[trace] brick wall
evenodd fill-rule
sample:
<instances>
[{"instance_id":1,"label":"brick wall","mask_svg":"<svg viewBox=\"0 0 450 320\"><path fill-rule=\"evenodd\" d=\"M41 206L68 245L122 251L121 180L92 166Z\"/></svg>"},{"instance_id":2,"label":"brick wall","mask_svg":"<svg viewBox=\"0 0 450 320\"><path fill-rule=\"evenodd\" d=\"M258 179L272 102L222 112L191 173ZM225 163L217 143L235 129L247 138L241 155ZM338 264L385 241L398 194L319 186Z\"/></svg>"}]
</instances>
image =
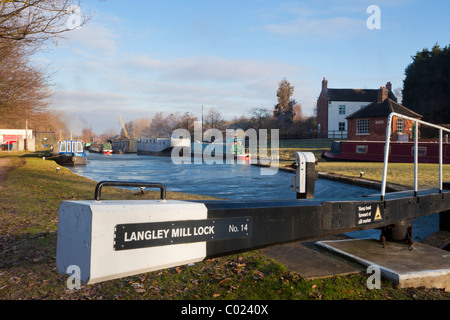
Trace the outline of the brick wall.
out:
<instances>
[{"instance_id":1,"label":"brick wall","mask_svg":"<svg viewBox=\"0 0 450 320\"><path fill-rule=\"evenodd\" d=\"M317 103L317 123L320 124L321 135L326 135L328 130L328 99L325 93L323 92L322 92L319 97Z\"/></svg>"},{"instance_id":2,"label":"brick wall","mask_svg":"<svg viewBox=\"0 0 450 320\"><path fill-rule=\"evenodd\" d=\"M356 128L357 124L357 120L363 120L363 119L348 119L348 140L354 140L381 141L385 141L386 135L387 117L380 117L378 118L370 118L364 119L369 120L369 134L357 134ZM412 130L413 122L409 120L404 120L404 134L409 134L409 140L413 142ZM398 119L394 116L392 130L391 141L397 141L399 136L397 130L397 123ZM419 135L420 137L420 130Z\"/></svg>"},{"instance_id":3,"label":"brick wall","mask_svg":"<svg viewBox=\"0 0 450 320\"><path fill-rule=\"evenodd\" d=\"M317 102L317 122L319 126L320 124L320 134L319 136L323 137L327 135L328 127L328 99L325 90L327 90L328 81L324 78L323 77L322 85L322 89Z\"/></svg>"}]
</instances>

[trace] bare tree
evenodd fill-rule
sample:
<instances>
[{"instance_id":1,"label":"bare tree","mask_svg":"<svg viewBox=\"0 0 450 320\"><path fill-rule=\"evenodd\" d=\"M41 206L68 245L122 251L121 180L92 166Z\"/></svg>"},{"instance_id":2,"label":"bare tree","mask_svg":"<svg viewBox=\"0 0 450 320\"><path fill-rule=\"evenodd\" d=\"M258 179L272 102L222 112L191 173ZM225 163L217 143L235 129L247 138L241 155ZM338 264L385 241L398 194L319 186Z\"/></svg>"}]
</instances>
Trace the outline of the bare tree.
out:
<instances>
[{"instance_id":1,"label":"bare tree","mask_svg":"<svg viewBox=\"0 0 450 320\"><path fill-rule=\"evenodd\" d=\"M149 126L151 121L150 118L146 117L145 118L141 118L134 121L133 122L133 126L131 134L130 132L128 133L137 139L141 138L143 135L143 131Z\"/></svg>"},{"instance_id":2,"label":"bare tree","mask_svg":"<svg viewBox=\"0 0 450 320\"><path fill-rule=\"evenodd\" d=\"M221 113L213 107L208 112L204 118L204 129L212 129L212 128L221 130L223 125L224 120L223 119Z\"/></svg>"},{"instance_id":3,"label":"bare tree","mask_svg":"<svg viewBox=\"0 0 450 320\"><path fill-rule=\"evenodd\" d=\"M191 113L190 112L186 112L181 116L177 125L177 129L185 129L189 131L192 137L194 134L194 123L199 119Z\"/></svg>"},{"instance_id":4,"label":"bare tree","mask_svg":"<svg viewBox=\"0 0 450 320\"><path fill-rule=\"evenodd\" d=\"M161 138L169 136L171 133L168 119L166 118L162 112L158 112L152 119L148 127L143 130L143 137L146 138Z\"/></svg>"},{"instance_id":5,"label":"bare tree","mask_svg":"<svg viewBox=\"0 0 450 320\"><path fill-rule=\"evenodd\" d=\"M35 66L30 63L30 54L27 49L13 41L0 38L0 124L12 126L16 126L21 123L19 127L23 127L26 121L44 111L47 106L51 91L49 86L50 78L45 72L44 68Z\"/></svg>"},{"instance_id":6,"label":"bare tree","mask_svg":"<svg viewBox=\"0 0 450 320\"><path fill-rule=\"evenodd\" d=\"M259 107L254 107L250 109L250 113L252 116L253 121L254 120L256 129L260 129L263 128L265 123L268 118L270 118L271 114L267 108Z\"/></svg>"},{"instance_id":7,"label":"bare tree","mask_svg":"<svg viewBox=\"0 0 450 320\"><path fill-rule=\"evenodd\" d=\"M88 128L83 128L82 133L80 138L85 142L92 142L96 136L96 134L92 129L92 127Z\"/></svg>"},{"instance_id":8,"label":"bare tree","mask_svg":"<svg viewBox=\"0 0 450 320\"><path fill-rule=\"evenodd\" d=\"M91 17L80 10L80 1L68 0L16 0L12 1L0 1L0 39L19 40L31 44L38 44L50 39L60 36L63 33L79 27L85 24Z\"/></svg>"},{"instance_id":9,"label":"bare tree","mask_svg":"<svg viewBox=\"0 0 450 320\"><path fill-rule=\"evenodd\" d=\"M91 18L79 9L80 2L72 0L0 0L0 126L5 127L16 127L23 128L27 124L36 128L52 128L65 131L65 125L61 123L62 115L51 114L46 110L51 96L50 81L51 77L44 68L31 63L30 58L34 52L45 42L50 39L56 39L66 32L84 25Z\"/></svg>"}]
</instances>

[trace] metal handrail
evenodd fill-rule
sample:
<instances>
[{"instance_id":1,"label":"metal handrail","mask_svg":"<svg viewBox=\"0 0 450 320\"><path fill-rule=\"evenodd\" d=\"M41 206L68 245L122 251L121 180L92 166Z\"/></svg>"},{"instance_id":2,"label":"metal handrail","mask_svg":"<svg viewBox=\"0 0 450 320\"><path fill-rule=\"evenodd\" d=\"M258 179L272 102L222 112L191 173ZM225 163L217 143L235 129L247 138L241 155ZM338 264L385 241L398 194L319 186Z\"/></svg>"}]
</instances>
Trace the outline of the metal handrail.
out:
<instances>
[{"instance_id":1,"label":"metal handrail","mask_svg":"<svg viewBox=\"0 0 450 320\"><path fill-rule=\"evenodd\" d=\"M101 191L103 186L129 187L150 188L159 188L160 190L160 199L162 200L166 200L166 190L165 186L160 183L156 183L134 182L112 181L104 181L100 182L96 185L94 198L97 202L101 200Z\"/></svg>"},{"instance_id":2,"label":"metal handrail","mask_svg":"<svg viewBox=\"0 0 450 320\"><path fill-rule=\"evenodd\" d=\"M414 134L414 196L417 197L418 191L418 123L435 128L439 130L439 192L442 193L443 187L443 174L442 170L443 166L443 131L450 132L450 130L446 128L417 119L413 118L393 112L389 115L387 124L385 149L383 171L382 183L381 190L381 201L384 201L386 190L387 173L389 156L390 144L390 138L392 131L391 127L392 125L392 120L394 116L400 118L401 118L415 122L416 128Z\"/></svg>"}]
</instances>

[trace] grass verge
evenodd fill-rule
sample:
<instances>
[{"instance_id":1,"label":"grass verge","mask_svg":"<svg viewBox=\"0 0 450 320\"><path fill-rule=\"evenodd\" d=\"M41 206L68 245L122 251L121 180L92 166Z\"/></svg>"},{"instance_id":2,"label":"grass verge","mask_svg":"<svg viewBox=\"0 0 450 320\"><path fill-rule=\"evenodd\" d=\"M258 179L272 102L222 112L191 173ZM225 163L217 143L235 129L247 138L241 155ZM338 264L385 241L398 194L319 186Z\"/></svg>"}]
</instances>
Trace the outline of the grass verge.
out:
<instances>
[{"instance_id":1,"label":"grass verge","mask_svg":"<svg viewBox=\"0 0 450 320\"><path fill-rule=\"evenodd\" d=\"M76 175L64 167L57 173L57 164L24 154L12 155L8 153L10 170L5 181L1 182L0 205L0 250L1 254L0 267L0 299L6 300L33 299L62 300L216 300L330 300L355 299L369 300L449 299L450 295L441 290L430 289L400 289L388 281L383 281L381 290L369 290L366 285L369 274L362 273L345 276L336 276L324 279L306 280L299 275L288 270L281 264L266 257L257 250L203 261L195 264L166 269L81 287L79 290L69 290L66 285L67 277L56 272L56 249L58 208L62 200L80 200L93 199L96 182ZM103 199L143 199L141 193L104 187ZM207 197L168 192L167 199L211 199ZM149 199L156 199L160 194L156 191L143 196Z\"/></svg>"}]
</instances>

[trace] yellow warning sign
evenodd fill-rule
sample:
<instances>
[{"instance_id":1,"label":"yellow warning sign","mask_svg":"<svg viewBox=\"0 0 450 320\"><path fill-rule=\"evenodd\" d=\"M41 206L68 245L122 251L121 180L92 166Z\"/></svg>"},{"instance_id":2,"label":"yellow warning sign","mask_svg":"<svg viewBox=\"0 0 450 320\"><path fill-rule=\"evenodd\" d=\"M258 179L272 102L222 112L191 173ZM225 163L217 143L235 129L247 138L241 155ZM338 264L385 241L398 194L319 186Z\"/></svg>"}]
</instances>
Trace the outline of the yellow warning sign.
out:
<instances>
[{"instance_id":1,"label":"yellow warning sign","mask_svg":"<svg viewBox=\"0 0 450 320\"><path fill-rule=\"evenodd\" d=\"M357 225L361 225L378 222L378 221L383 220L382 214L379 206L374 204L364 204L362 205L358 205L356 209L356 221Z\"/></svg>"},{"instance_id":2,"label":"yellow warning sign","mask_svg":"<svg viewBox=\"0 0 450 320\"><path fill-rule=\"evenodd\" d=\"M374 221L381 220L382 218L380 210L378 206L377 205L376 215L375 213Z\"/></svg>"}]
</instances>

